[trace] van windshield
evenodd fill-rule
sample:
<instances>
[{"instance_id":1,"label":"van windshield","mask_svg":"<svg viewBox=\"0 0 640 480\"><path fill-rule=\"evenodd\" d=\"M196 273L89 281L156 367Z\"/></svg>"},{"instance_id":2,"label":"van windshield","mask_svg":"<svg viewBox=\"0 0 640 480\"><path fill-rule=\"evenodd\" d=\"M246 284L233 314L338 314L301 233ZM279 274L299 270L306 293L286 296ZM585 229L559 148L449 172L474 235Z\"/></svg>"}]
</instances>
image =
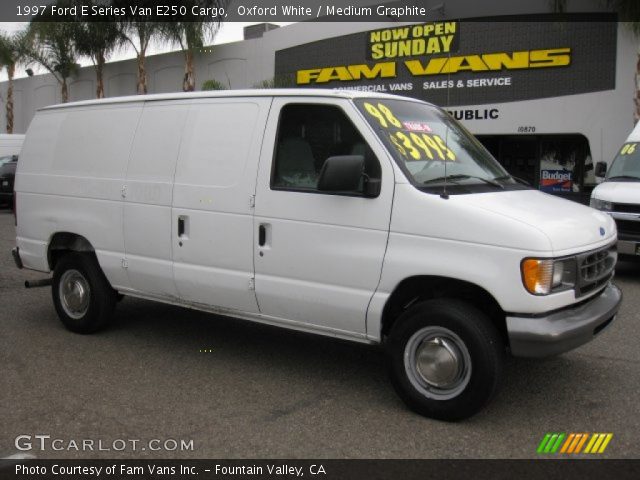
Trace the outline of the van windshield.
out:
<instances>
[{"instance_id":1,"label":"van windshield","mask_svg":"<svg viewBox=\"0 0 640 480\"><path fill-rule=\"evenodd\" d=\"M440 109L430 105L412 101L374 98L368 99L355 99L357 106L393 155L398 163L415 186L421 189L441 191L446 180L450 193L469 193L479 191L513 189L522 188L492 156L477 139L449 115Z\"/></svg>"},{"instance_id":2,"label":"van windshield","mask_svg":"<svg viewBox=\"0 0 640 480\"><path fill-rule=\"evenodd\" d=\"M640 142L627 142L622 147L618 154L615 158L607 175L605 180L612 181L640 181Z\"/></svg>"}]
</instances>

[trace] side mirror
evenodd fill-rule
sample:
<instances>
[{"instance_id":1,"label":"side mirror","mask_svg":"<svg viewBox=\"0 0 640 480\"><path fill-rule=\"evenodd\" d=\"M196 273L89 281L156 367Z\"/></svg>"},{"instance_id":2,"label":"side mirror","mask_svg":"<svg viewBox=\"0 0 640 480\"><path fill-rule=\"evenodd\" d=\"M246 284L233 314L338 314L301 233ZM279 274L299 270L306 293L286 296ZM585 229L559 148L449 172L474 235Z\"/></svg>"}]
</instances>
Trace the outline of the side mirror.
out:
<instances>
[{"instance_id":1,"label":"side mirror","mask_svg":"<svg viewBox=\"0 0 640 480\"><path fill-rule=\"evenodd\" d=\"M319 191L338 192L357 192L360 188L364 170L364 156L360 155L346 155L344 156L335 156L327 158L322 167L319 176L317 187Z\"/></svg>"},{"instance_id":2,"label":"side mirror","mask_svg":"<svg viewBox=\"0 0 640 480\"><path fill-rule=\"evenodd\" d=\"M366 176L365 175L364 184L364 196L368 198L374 198L379 196L381 191L381 179L372 179Z\"/></svg>"},{"instance_id":3,"label":"side mirror","mask_svg":"<svg viewBox=\"0 0 640 480\"><path fill-rule=\"evenodd\" d=\"M595 172L594 172L596 177L604 177L606 173L607 168L607 164L604 162L597 162L595 168Z\"/></svg>"}]
</instances>

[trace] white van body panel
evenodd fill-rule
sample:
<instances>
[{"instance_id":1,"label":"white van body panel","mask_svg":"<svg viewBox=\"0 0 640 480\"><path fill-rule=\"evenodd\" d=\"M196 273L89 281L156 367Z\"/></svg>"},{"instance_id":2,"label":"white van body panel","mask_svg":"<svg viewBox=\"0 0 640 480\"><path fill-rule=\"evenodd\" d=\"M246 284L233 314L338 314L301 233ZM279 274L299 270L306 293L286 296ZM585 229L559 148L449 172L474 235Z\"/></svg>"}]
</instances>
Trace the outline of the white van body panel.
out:
<instances>
[{"instance_id":1,"label":"white van body panel","mask_svg":"<svg viewBox=\"0 0 640 480\"><path fill-rule=\"evenodd\" d=\"M410 185L396 185L390 237L378 293L388 297L405 278L426 275L459 280L471 283L486 290L496 300L504 311L532 314L558 309L576 301L574 290L564 291L542 297L528 294L523 287L519 264L527 257L551 258L583 251L586 243L592 250L611 244L615 239L615 228L610 218L594 210L572 202L532 190L461 195L452 195L445 199L438 195L424 194ZM566 208L574 215L561 221L554 221L559 208ZM604 236L600 235L598 225L603 225L609 233ZM367 331L380 331L373 324ZM549 221L541 220L551 216Z\"/></svg>"},{"instance_id":2,"label":"white van body panel","mask_svg":"<svg viewBox=\"0 0 640 480\"><path fill-rule=\"evenodd\" d=\"M475 209L481 209L512 221L525 224L539 231L547 237L550 243L549 255L556 256L567 255L613 242L616 234L615 225L610 217L586 206L534 190L515 192L492 193L475 197L463 208L471 212ZM519 230L515 223L505 230L512 231L511 237L504 240L501 231L495 244L510 247L522 247L535 251L533 235ZM482 223L494 225L495 220L486 218L477 223L480 229ZM486 240L496 231L488 231L483 235ZM604 234L599 228L604 228ZM538 248L543 246L538 242ZM505 236L510 235L504 231Z\"/></svg>"},{"instance_id":3,"label":"white van body panel","mask_svg":"<svg viewBox=\"0 0 640 480\"><path fill-rule=\"evenodd\" d=\"M55 233L70 232L83 236L93 246L105 274L114 288L127 288L129 283L126 271L122 267L122 254L124 250L122 188L131 146L143 105L139 104L107 105L102 108L73 108L40 112L33 120L28 131L16 177L20 221L17 228L17 243L25 256L25 267L48 271L46 248Z\"/></svg>"},{"instance_id":4,"label":"white van body panel","mask_svg":"<svg viewBox=\"0 0 640 480\"><path fill-rule=\"evenodd\" d=\"M173 256L171 239L173 182L181 141L189 107L188 102L151 102L145 104L135 136L127 169L126 178L123 182L124 194L124 221L125 257L128 265L127 272L129 282L128 287L132 291L143 292L161 297L179 298L173 277Z\"/></svg>"},{"instance_id":5,"label":"white van body panel","mask_svg":"<svg viewBox=\"0 0 640 480\"><path fill-rule=\"evenodd\" d=\"M640 184L636 182L622 182L608 181L600 184L594 190L592 197L605 201L617 203L640 205Z\"/></svg>"}]
</instances>

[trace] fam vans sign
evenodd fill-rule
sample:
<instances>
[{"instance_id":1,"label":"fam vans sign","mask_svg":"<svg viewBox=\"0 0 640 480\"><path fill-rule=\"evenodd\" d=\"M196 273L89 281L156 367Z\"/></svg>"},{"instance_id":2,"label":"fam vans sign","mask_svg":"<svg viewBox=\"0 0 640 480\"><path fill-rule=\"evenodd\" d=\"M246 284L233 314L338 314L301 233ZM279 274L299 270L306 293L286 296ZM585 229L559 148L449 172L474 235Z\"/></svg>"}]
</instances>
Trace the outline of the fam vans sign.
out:
<instances>
[{"instance_id":1,"label":"fam vans sign","mask_svg":"<svg viewBox=\"0 0 640 480\"><path fill-rule=\"evenodd\" d=\"M323 87L397 93L449 105L461 105L523 100L615 89L615 63L617 28L613 15L597 23L582 15L565 16L563 21L556 21L557 17L536 15L527 17L440 21L387 28L327 39L282 50L276 52L276 75L299 87Z\"/></svg>"}]
</instances>

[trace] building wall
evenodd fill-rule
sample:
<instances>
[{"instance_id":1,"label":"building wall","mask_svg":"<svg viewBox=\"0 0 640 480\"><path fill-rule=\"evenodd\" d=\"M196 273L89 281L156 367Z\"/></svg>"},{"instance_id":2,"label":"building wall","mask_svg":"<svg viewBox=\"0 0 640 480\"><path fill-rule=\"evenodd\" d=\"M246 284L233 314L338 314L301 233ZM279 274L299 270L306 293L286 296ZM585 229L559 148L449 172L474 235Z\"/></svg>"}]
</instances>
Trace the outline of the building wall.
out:
<instances>
[{"instance_id":1,"label":"building wall","mask_svg":"<svg viewBox=\"0 0 640 480\"><path fill-rule=\"evenodd\" d=\"M197 89L208 79L213 78L232 88L249 88L259 82L273 77L275 52L281 49L326 38L405 23L406 19L388 23L308 22L295 24L267 32L260 38L216 46L210 51L204 51L196 55L195 64ZM467 0L430 0L422 3L433 9L433 16L429 20L464 18L483 16L549 12L550 4L547 0L526 0L515 2L508 0L489 0L470 5ZM60 88L53 76L46 74L14 80L14 133L24 133L38 108L61 102ZM181 51L148 57L146 63L149 93L181 91L184 72L184 59ZM105 94L109 97L136 94L136 60L132 59L107 64L104 72ZM89 66L81 69L75 77L69 80L69 96L71 101L95 98L96 79L93 67ZM569 11L602 11L602 2L595 0L580 1L568 0ZM0 86L0 131L6 131L5 105L7 85L4 81ZM371 0L361 0L349 3L372 4Z\"/></svg>"}]
</instances>

